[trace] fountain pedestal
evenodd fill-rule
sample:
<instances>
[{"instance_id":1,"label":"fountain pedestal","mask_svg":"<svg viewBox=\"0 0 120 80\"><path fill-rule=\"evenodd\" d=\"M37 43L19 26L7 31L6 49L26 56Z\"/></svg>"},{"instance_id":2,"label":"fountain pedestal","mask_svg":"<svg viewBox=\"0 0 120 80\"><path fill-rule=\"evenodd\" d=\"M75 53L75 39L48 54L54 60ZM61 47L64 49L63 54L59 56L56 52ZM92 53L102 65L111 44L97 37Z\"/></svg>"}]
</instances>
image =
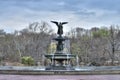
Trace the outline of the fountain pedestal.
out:
<instances>
[{"instance_id":1,"label":"fountain pedestal","mask_svg":"<svg viewBox=\"0 0 120 80\"><path fill-rule=\"evenodd\" d=\"M62 22L59 23L54 21L51 22L55 23L58 27L58 33L57 31L58 37L53 39L53 40L57 41L57 45L56 52L53 54L51 54L45 55L46 58L51 60L51 62L50 66L46 67L46 70L73 70L75 69L71 66L71 62L70 62L72 58L75 58L77 56L69 53L65 53L63 52L64 46L63 48L64 44L63 42L66 40L68 40L62 36L63 32L63 26L62 25L67 23L68 22L64 22L60 23Z\"/></svg>"}]
</instances>

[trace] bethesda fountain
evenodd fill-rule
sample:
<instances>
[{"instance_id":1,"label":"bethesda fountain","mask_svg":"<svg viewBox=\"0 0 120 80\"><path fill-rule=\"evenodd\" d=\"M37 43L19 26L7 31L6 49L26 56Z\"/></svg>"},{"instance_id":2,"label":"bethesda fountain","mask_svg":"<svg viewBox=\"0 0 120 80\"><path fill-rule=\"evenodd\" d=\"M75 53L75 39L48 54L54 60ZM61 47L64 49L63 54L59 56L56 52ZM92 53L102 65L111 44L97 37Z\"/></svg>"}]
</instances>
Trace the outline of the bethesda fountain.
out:
<instances>
[{"instance_id":1,"label":"bethesda fountain","mask_svg":"<svg viewBox=\"0 0 120 80\"><path fill-rule=\"evenodd\" d=\"M51 21L51 22L56 24L58 28L57 34L59 35L55 38L52 39L54 40L58 43L56 45L56 49L55 53L53 53L45 55L45 57L51 61L50 65L46 67L46 70L74 70L73 66L71 64L71 60L77 57L75 56L77 55L74 55L70 53L66 53L62 50L64 50L64 45L66 40L69 40L61 35L63 35L63 25L69 23L67 22L61 22Z\"/></svg>"},{"instance_id":2,"label":"bethesda fountain","mask_svg":"<svg viewBox=\"0 0 120 80\"><path fill-rule=\"evenodd\" d=\"M56 41L56 48L55 52L54 52L50 54L46 54L45 56L49 61L50 59L50 65L44 67L38 66L0 66L0 74L17 74L36 75L40 74L45 75L55 75L53 74L62 75L74 75L78 74L76 75L82 74L87 75L85 74L89 75L93 74L97 75L95 74L120 74L120 66L98 66L100 67L92 66L79 66L79 60L77 55L74 55L69 52L64 52L65 46L65 44L68 39L63 36L63 25L68 23L66 22L61 22L51 21L56 24L58 28L57 34L58 34L56 38L53 38L54 41ZM76 61L76 66L73 66L71 62L71 60L72 62L74 58Z\"/></svg>"}]
</instances>

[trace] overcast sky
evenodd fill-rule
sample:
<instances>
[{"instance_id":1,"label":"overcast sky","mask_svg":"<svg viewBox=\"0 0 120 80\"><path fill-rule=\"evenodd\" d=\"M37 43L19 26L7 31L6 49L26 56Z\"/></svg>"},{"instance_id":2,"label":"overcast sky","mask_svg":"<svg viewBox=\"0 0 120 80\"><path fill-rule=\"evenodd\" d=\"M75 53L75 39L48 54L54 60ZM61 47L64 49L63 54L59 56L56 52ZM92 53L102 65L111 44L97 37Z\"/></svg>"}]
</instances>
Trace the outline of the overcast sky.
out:
<instances>
[{"instance_id":1,"label":"overcast sky","mask_svg":"<svg viewBox=\"0 0 120 80\"><path fill-rule=\"evenodd\" d=\"M97 27L104 26L116 25L120 25L120 0L0 0L0 29L6 29L4 30L8 32L12 32L15 30L20 30L24 28L30 24L30 23L35 22L45 21L49 23L54 29L54 27L56 28L54 24L50 23L51 20L62 21L66 21L69 23L64 27L66 31L72 27L78 27L89 28L97 26Z\"/></svg>"}]
</instances>

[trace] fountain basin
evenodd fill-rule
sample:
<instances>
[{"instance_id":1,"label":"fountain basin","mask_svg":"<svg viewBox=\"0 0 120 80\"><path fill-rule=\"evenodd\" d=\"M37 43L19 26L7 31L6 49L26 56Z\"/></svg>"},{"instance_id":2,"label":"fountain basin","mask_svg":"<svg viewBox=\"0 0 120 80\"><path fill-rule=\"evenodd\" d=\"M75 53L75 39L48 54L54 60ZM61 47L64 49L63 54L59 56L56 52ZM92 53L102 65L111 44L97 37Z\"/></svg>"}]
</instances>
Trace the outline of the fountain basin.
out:
<instances>
[{"instance_id":1,"label":"fountain basin","mask_svg":"<svg viewBox=\"0 0 120 80\"><path fill-rule=\"evenodd\" d=\"M51 60L51 65L46 67L46 70L73 70L75 69L71 66L70 61L71 59L76 57L77 56L72 54L58 53L54 53L56 54L51 54L45 55L46 58Z\"/></svg>"},{"instance_id":2,"label":"fountain basin","mask_svg":"<svg viewBox=\"0 0 120 80\"><path fill-rule=\"evenodd\" d=\"M79 70L45 70L45 67L35 67L37 66L29 67L23 67L9 66L0 66L0 74L12 74L27 75L89 75L94 74L98 75L109 74L120 74L120 66L108 66L94 67L96 66L88 67L79 67Z\"/></svg>"}]
</instances>

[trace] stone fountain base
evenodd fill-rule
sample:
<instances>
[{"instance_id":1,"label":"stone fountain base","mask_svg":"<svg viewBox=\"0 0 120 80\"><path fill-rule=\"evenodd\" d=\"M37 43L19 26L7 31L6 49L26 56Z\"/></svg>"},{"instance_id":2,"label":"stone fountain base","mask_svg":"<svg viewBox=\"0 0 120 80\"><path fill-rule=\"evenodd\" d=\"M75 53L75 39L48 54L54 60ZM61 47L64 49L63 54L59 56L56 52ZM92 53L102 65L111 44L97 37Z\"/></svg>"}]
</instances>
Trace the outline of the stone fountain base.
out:
<instances>
[{"instance_id":1,"label":"stone fountain base","mask_svg":"<svg viewBox=\"0 0 120 80\"><path fill-rule=\"evenodd\" d=\"M75 67L75 70L45 70L45 68L43 67L22 67L8 66L0 66L0 74L12 74L27 75L92 75L96 74L96 75L111 74L120 74L120 66L110 66L108 67L109 66L95 67L80 67L76 69Z\"/></svg>"},{"instance_id":2,"label":"stone fountain base","mask_svg":"<svg viewBox=\"0 0 120 80\"><path fill-rule=\"evenodd\" d=\"M54 54L49 54L44 56L51 60L52 64L51 62L51 65L46 67L46 70L74 70L73 66L71 66L70 61L72 59L76 57L76 55L71 54L58 53ZM56 61L57 61L57 62L56 63Z\"/></svg>"},{"instance_id":3,"label":"stone fountain base","mask_svg":"<svg viewBox=\"0 0 120 80\"><path fill-rule=\"evenodd\" d=\"M69 66L50 66L46 67L46 70L75 70L73 67Z\"/></svg>"}]
</instances>

